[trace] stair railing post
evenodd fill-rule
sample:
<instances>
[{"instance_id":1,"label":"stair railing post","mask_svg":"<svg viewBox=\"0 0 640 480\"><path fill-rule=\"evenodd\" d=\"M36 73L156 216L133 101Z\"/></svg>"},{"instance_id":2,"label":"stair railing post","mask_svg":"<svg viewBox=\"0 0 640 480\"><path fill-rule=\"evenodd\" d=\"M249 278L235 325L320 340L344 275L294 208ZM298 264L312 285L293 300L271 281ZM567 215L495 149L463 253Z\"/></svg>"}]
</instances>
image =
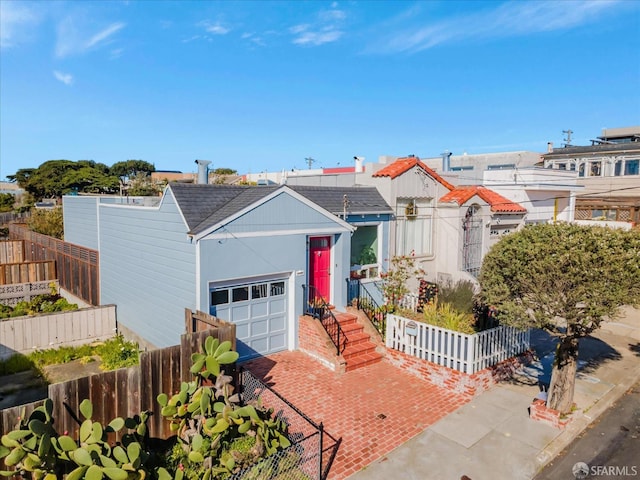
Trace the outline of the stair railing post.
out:
<instances>
[{"instance_id":1,"label":"stair railing post","mask_svg":"<svg viewBox=\"0 0 640 480\"><path fill-rule=\"evenodd\" d=\"M319 426L319 433L320 437L319 442L319 459L318 474L318 478L319 480L323 480L323 443L324 429L322 421Z\"/></svg>"}]
</instances>

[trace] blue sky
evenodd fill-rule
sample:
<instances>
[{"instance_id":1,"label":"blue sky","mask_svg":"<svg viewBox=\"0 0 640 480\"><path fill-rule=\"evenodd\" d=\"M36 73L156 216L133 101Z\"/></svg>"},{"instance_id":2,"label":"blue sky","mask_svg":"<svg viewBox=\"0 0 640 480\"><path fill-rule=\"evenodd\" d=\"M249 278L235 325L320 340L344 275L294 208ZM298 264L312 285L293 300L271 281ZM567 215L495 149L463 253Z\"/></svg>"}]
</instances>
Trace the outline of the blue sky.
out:
<instances>
[{"instance_id":1,"label":"blue sky","mask_svg":"<svg viewBox=\"0 0 640 480\"><path fill-rule=\"evenodd\" d=\"M93 160L109 165L128 159L144 159L162 170L196 171L195 159L210 159L215 167L231 167L243 174L306 167L305 157L315 158L315 167L352 166L355 154L375 162L380 155L435 157L446 149L456 154L522 150L545 151L547 142L563 143L563 130L573 129L573 144L587 144L605 128L640 125L640 1L624 0L482 2L478 1L238 1L73 1L65 2L0 0L0 180L21 168L36 167L48 159Z\"/></svg>"}]
</instances>

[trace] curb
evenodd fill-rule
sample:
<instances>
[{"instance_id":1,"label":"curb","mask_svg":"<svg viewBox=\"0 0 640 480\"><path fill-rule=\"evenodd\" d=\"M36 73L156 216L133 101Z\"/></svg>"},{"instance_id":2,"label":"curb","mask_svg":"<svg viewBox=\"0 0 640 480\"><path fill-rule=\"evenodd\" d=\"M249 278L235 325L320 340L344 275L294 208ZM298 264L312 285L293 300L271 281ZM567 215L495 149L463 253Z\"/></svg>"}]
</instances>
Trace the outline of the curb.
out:
<instances>
[{"instance_id":1,"label":"curb","mask_svg":"<svg viewBox=\"0 0 640 480\"><path fill-rule=\"evenodd\" d=\"M537 472L540 472L543 468L566 448L592 423L596 421L606 410L623 396L627 390L640 380L640 371L633 375L627 376L624 381L616 385L598 400L589 408L588 413L582 413L577 417L553 440L542 450L536 455Z\"/></svg>"}]
</instances>

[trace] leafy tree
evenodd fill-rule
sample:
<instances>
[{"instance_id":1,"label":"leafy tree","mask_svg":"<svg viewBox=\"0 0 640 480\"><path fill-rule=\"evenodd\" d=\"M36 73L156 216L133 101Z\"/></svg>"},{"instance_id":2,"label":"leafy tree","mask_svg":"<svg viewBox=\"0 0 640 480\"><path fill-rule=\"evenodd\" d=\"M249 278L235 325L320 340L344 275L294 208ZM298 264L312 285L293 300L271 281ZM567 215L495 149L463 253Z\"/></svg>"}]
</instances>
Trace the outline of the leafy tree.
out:
<instances>
[{"instance_id":1,"label":"leafy tree","mask_svg":"<svg viewBox=\"0 0 640 480\"><path fill-rule=\"evenodd\" d=\"M209 172L213 179L213 184L224 184L226 180L227 176L233 175L237 175L237 170L221 167L223 168L218 168L214 169Z\"/></svg>"},{"instance_id":2,"label":"leafy tree","mask_svg":"<svg viewBox=\"0 0 640 480\"><path fill-rule=\"evenodd\" d=\"M46 235L54 237L59 239L63 239L64 233L63 218L62 207L57 207L51 210L39 209L34 209L28 221L28 226L30 230Z\"/></svg>"},{"instance_id":3,"label":"leafy tree","mask_svg":"<svg viewBox=\"0 0 640 480\"><path fill-rule=\"evenodd\" d=\"M106 165L89 160L83 160L76 162L68 160L50 160L35 168L19 169L16 174L8 177L19 185L37 201L49 197L59 198L63 195L73 191L89 193L111 193L117 191L118 185L118 179L110 174Z\"/></svg>"},{"instance_id":4,"label":"leafy tree","mask_svg":"<svg viewBox=\"0 0 640 480\"><path fill-rule=\"evenodd\" d=\"M235 175L237 174L237 170L229 168L223 167L219 168L218 168L211 170L211 173L215 175Z\"/></svg>"},{"instance_id":5,"label":"leafy tree","mask_svg":"<svg viewBox=\"0 0 640 480\"><path fill-rule=\"evenodd\" d=\"M410 279L421 273L415 266L415 260L413 256L395 256L390 259L390 263L388 271L381 274L382 284L381 288L387 305L390 311L395 311L403 297L410 292L407 284Z\"/></svg>"},{"instance_id":6,"label":"leafy tree","mask_svg":"<svg viewBox=\"0 0 640 480\"><path fill-rule=\"evenodd\" d=\"M129 183L127 189L127 194L135 196L148 196L157 195L161 190L160 186L157 185L152 182L150 177L145 172L140 172L129 178Z\"/></svg>"},{"instance_id":7,"label":"leafy tree","mask_svg":"<svg viewBox=\"0 0 640 480\"><path fill-rule=\"evenodd\" d=\"M14 206L15 200L15 196L10 193L0 193L0 212L8 212L12 211Z\"/></svg>"},{"instance_id":8,"label":"leafy tree","mask_svg":"<svg viewBox=\"0 0 640 480\"><path fill-rule=\"evenodd\" d=\"M614 318L623 304L637 304L640 300L640 232L636 230L628 232L601 227L588 227L566 224L529 226L504 238L491 249L484 259L479 279L482 288L481 297L486 304L496 308L499 320L503 323L524 328L528 327L541 328L558 338L551 382L548 393L547 406L567 414L572 408L578 354L579 340L597 329L605 318Z\"/></svg>"},{"instance_id":9,"label":"leafy tree","mask_svg":"<svg viewBox=\"0 0 640 480\"><path fill-rule=\"evenodd\" d=\"M123 188L127 183L127 182L141 174L145 175L145 176L155 171L155 166L152 164L142 160L129 159L129 160L118 162L112 165L110 169L110 173L118 177L120 181L120 184Z\"/></svg>"}]
</instances>

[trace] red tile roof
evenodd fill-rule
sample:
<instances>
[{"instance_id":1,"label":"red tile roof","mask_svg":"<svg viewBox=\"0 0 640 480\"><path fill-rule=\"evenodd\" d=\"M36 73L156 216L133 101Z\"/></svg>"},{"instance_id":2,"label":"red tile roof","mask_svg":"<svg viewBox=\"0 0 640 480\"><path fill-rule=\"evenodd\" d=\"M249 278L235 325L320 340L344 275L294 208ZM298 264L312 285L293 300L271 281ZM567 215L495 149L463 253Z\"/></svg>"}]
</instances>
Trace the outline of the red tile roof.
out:
<instances>
[{"instance_id":1,"label":"red tile roof","mask_svg":"<svg viewBox=\"0 0 640 480\"><path fill-rule=\"evenodd\" d=\"M517 203L513 202L499 194L491 190L481 186L466 186L455 188L440 198L439 202L454 202L462 205L475 195L479 196L483 200L489 204L492 212L513 213L525 213L527 210Z\"/></svg>"},{"instance_id":2,"label":"red tile roof","mask_svg":"<svg viewBox=\"0 0 640 480\"><path fill-rule=\"evenodd\" d=\"M379 170L372 175L374 177L382 177L387 176L393 179L409 170L415 166L419 166L425 173L450 190L454 189L455 187L440 176L425 164L417 157L403 157Z\"/></svg>"}]
</instances>

